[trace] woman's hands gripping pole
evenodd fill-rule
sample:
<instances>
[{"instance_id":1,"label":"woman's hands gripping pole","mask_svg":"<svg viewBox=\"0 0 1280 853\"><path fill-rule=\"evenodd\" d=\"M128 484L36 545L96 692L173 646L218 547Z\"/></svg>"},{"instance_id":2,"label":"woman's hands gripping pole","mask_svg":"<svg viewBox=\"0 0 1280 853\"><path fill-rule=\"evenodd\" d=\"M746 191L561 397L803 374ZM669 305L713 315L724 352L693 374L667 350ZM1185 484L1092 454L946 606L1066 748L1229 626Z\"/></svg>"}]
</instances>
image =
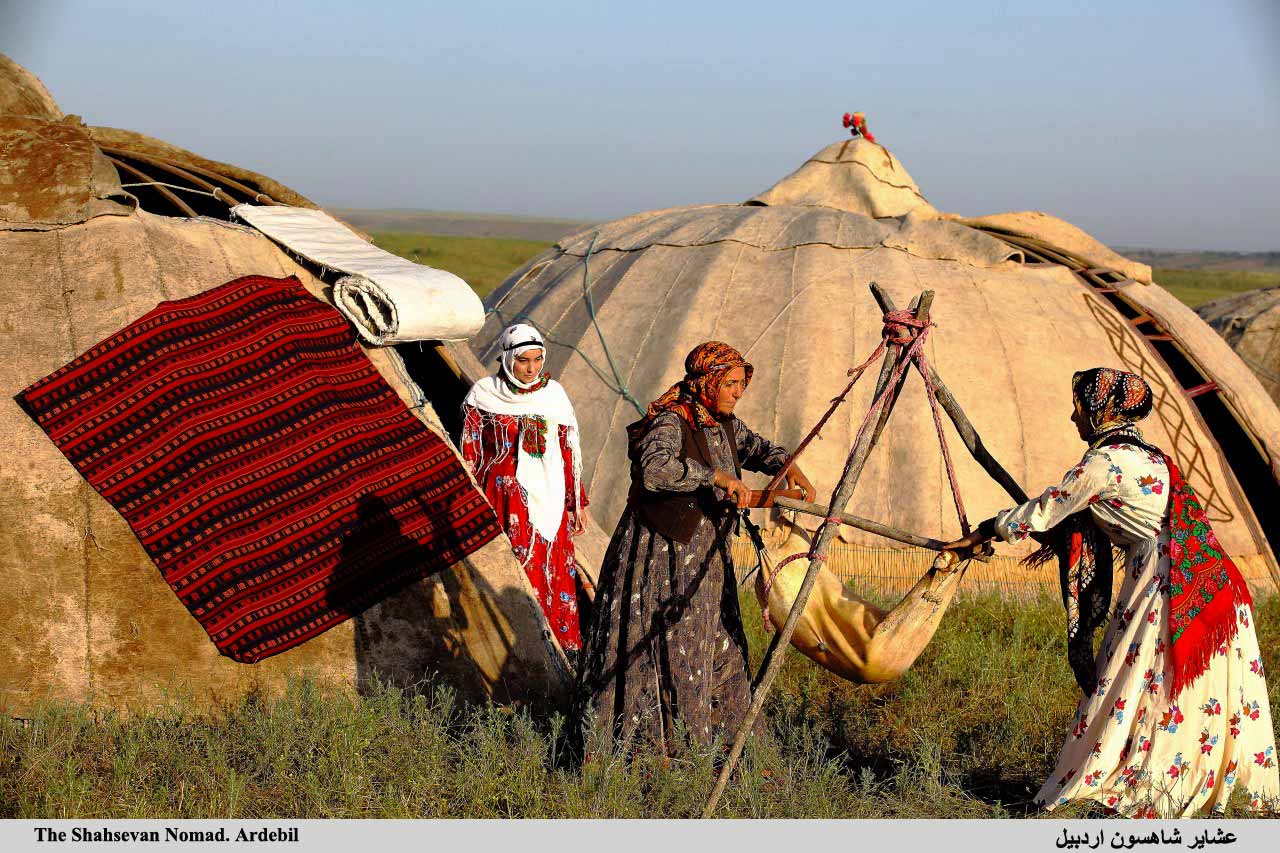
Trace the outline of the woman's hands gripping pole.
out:
<instances>
[{"instance_id":1,"label":"woman's hands gripping pole","mask_svg":"<svg viewBox=\"0 0 1280 853\"><path fill-rule=\"evenodd\" d=\"M714 485L726 491L728 500L734 504L736 508L741 509L749 507L751 502L751 490L738 478L731 473L723 470L715 470L714 475ZM787 473L786 480L789 488L798 489L802 492L802 500L810 500L816 496L816 490L814 486L798 467L793 465Z\"/></svg>"}]
</instances>

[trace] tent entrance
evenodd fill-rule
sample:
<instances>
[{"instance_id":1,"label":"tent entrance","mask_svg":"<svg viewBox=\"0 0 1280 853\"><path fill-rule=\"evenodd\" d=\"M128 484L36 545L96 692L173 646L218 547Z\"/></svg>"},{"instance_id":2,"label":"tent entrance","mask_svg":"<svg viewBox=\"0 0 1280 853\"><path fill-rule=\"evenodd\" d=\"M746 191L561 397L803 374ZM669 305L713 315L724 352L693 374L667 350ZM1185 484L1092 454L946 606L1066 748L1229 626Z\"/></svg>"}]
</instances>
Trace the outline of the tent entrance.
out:
<instances>
[{"instance_id":1,"label":"tent entrance","mask_svg":"<svg viewBox=\"0 0 1280 853\"><path fill-rule=\"evenodd\" d=\"M430 402L450 439L457 447L461 447L461 433L462 427L461 406L466 395L477 377L471 377L459 364L444 344L432 341L396 344L394 350L402 358L409 376Z\"/></svg>"}]
</instances>

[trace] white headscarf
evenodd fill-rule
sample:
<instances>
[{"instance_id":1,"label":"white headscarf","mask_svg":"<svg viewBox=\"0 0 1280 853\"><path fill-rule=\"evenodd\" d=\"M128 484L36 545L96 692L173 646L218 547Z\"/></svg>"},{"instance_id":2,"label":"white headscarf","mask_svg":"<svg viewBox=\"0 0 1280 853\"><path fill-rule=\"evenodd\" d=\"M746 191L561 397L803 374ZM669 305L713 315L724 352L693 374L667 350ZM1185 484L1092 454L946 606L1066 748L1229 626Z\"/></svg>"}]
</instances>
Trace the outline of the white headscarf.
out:
<instances>
[{"instance_id":1,"label":"white headscarf","mask_svg":"<svg viewBox=\"0 0 1280 853\"><path fill-rule=\"evenodd\" d=\"M501 367L506 379L522 390L528 390L541 380L541 374L530 383L523 383L517 379L513 368L516 357L532 349L540 349L545 353L545 342L540 332L532 326L525 324L516 324L507 328L500 338L499 344L501 348L500 359Z\"/></svg>"},{"instance_id":2,"label":"white headscarf","mask_svg":"<svg viewBox=\"0 0 1280 853\"><path fill-rule=\"evenodd\" d=\"M500 339L501 363L499 375L487 376L475 382L463 403L482 412L516 417L541 416L547 423L546 450L540 458L526 452L521 441L517 440L516 479L525 493L531 523L544 539L551 542L558 533L565 506L566 485L570 488L576 506L581 473L581 455L576 416L563 386L549 379L544 387L531 391L542 379L541 375L528 384L515 379L513 367L516 356L531 349L545 349L544 337L531 325L517 324L505 330ZM567 443L571 456L573 483L566 484L558 428L561 424L567 428Z\"/></svg>"}]
</instances>

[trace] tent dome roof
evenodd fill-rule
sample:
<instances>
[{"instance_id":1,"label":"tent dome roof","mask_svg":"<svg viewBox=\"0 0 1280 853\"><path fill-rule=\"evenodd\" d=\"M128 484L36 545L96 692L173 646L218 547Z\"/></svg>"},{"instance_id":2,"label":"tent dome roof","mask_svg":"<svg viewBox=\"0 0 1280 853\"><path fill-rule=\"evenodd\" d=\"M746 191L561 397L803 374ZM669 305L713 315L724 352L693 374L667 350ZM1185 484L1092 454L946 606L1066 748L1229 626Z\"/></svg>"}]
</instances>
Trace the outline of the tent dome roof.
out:
<instances>
[{"instance_id":1,"label":"tent dome roof","mask_svg":"<svg viewBox=\"0 0 1280 853\"><path fill-rule=\"evenodd\" d=\"M1274 401L1280 405L1280 286L1249 291L1216 299L1199 307L1196 313L1218 332L1250 368Z\"/></svg>"},{"instance_id":2,"label":"tent dome roof","mask_svg":"<svg viewBox=\"0 0 1280 853\"><path fill-rule=\"evenodd\" d=\"M0 53L0 116L8 115L25 116L55 121L63 119L63 113L52 96L40 80L28 70L8 57Z\"/></svg>"}]
</instances>

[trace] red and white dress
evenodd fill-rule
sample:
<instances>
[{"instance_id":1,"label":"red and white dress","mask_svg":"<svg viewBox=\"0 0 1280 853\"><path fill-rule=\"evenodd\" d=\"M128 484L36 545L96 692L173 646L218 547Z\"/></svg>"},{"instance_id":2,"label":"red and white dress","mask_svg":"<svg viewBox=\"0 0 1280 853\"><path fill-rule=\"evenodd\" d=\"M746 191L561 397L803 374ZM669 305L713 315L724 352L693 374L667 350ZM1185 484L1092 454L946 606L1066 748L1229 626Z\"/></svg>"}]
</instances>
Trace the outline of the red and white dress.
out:
<instances>
[{"instance_id":1,"label":"red and white dress","mask_svg":"<svg viewBox=\"0 0 1280 853\"><path fill-rule=\"evenodd\" d=\"M488 376L476 383L463 404L462 453L502 524L529 579L556 638L564 651L579 651L582 646L577 594L577 571L572 532L573 513L585 510L588 500L581 483L581 465L576 419L562 386L546 377L529 390L518 388L499 376Z\"/></svg>"}]
</instances>

